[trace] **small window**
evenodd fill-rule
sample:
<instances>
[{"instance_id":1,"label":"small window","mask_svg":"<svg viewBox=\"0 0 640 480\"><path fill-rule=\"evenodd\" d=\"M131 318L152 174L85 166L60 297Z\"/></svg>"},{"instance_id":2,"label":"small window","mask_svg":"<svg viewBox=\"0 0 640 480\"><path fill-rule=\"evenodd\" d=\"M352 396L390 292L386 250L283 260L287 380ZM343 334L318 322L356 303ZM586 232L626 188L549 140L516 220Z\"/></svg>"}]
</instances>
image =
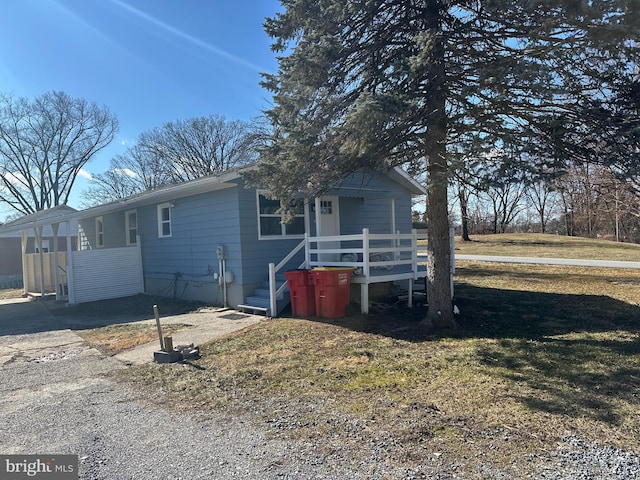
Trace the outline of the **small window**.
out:
<instances>
[{"instance_id":1,"label":"small window","mask_svg":"<svg viewBox=\"0 0 640 480\"><path fill-rule=\"evenodd\" d=\"M158 235L160 238L167 237L171 237L171 207L170 203L166 203L158 205Z\"/></svg>"},{"instance_id":2,"label":"small window","mask_svg":"<svg viewBox=\"0 0 640 480\"><path fill-rule=\"evenodd\" d=\"M271 199L259 192L257 194L259 230L259 238L268 238L288 236L303 236L305 233L305 222L304 205L302 201L296 201L293 206L294 208L294 218L289 224L284 224L284 214L279 212L280 206L280 201Z\"/></svg>"},{"instance_id":3,"label":"small window","mask_svg":"<svg viewBox=\"0 0 640 480\"><path fill-rule=\"evenodd\" d=\"M96 246L99 248L104 247L104 226L103 217L96 217L95 221L96 229Z\"/></svg>"},{"instance_id":4,"label":"small window","mask_svg":"<svg viewBox=\"0 0 640 480\"><path fill-rule=\"evenodd\" d=\"M320 203L320 213L322 214L326 214L330 215L333 213L332 210L332 201L330 200L321 200Z\"/></svg>"},{"instance_id":5,"label":"small window","mask_svg":"<svg viewBox=\"0 0 640 480\"><path fill-rule=\"evenodd\" d=\"M49 239L43 239L42 241L41 239L42 247L42 253L49 253L50 251L50 243ZM35 249L35 253L40 253L40 250L37 244L36 243Z\"/></svg>"},{"instance_id":6,"label":"small window","mask_svg":"<svg viewBox=\"0 0 640 480\"><path fill-rule=\"evenodd\" d=\"M137 245L138 228L137 221L137 210L132 210L125 213L126 233L126 244L129 246L133 246Z\"/></svg>"}]
</instances>

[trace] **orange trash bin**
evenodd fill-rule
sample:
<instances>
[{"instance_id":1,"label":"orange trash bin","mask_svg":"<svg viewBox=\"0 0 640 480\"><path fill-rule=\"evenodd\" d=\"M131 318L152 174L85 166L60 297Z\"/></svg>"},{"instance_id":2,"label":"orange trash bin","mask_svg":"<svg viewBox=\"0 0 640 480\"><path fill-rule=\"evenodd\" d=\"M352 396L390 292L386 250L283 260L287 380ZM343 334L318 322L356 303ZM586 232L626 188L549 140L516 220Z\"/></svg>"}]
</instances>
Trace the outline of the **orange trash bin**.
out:
<instances>
[{"instance_id":1,"label":"orange trash bin","mask_svg":"<svg viewBox=\"0 0 640 480\"><path fill-rule=\"evenodd\" d=\"M312 278L315 294L315 311L318 316L328 318L340 318L345 316L345 311L350 302L350 287L353 268L341 268L318 268L311 270Z\"/></svg>"},{"instance_id":2,"label":"orange trash bin","mask_svg":"<svg viewBox=\"0 0 640 480\"><path fill-rule=\"evenodd\" d=\"M309 270L296 270L284 272L286 278L289 286L291 303L292 315L302 317L315 316L316 310L314 291L311 275Z\"/></svg>"}]
</instances>

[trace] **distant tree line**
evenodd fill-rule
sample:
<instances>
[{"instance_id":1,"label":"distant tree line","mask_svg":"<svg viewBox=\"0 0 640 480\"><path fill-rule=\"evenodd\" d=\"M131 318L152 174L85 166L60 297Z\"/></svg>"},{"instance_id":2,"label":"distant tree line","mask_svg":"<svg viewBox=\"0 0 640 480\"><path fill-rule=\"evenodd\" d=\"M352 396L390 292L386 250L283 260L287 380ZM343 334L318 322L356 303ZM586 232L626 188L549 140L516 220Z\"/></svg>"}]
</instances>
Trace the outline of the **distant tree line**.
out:
<instances>
[{"instance_id":1,"label":"distant tree line","mask_svg":"<svg viewBox=\"0 0 640 480\"><path fill-rule=\"evenodd\" d=\"M581 164L573 166L561 176L554 178L539 179L535 182L511 181L473 189L456 184L451 192L452 199L458 199L452 206L453 224L458 225L461 236L465 231L468 239L474 234L488 234L516 232L552 233L561 235L608 239L627 242L640 243L640 199L632 182L621 180L610 168L600 165ZM464 210L460 208L461 202L465 202ZM419 214L414 220L421 221Z\"/></svg>"}]
</instances>

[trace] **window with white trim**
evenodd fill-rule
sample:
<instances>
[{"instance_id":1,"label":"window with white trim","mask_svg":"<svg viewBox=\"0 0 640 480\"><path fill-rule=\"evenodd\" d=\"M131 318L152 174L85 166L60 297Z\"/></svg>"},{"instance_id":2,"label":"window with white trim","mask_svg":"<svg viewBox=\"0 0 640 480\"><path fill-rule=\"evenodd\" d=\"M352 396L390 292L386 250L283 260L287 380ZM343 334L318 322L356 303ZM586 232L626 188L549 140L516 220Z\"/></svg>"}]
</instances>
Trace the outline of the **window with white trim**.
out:
<instances>
[{"instance_id":1,"label":"window with white trim","mask_svg":"<svg viewBox=\"0 0 640 480\"><path fill-rule=\"evenodd\" d=\"M293 220L289 223L285 223L284 213L278 211L281 205L280 201L270 199L261 192L257 190L258 220L259 238L268 238L304 236L305 232L305 221L304 204L302 200L296 201L293 205Z\"/></svg>"},{"instance_id":2,"label":"window with white trim","mask_svg":"<svg viewBox=\"0 0 640 480\"><path fill-rule=\"evenodd\" d=\"M50 251L50 243L49 239L43 239L41 240L42 246L42 252L45 253L49 253ZM36 243L35 249L35 253L40 253L40 249Z\"/></svg>"},{"instance_id":3,"label":"window with white trim","mask_svg":"<svg viewBox=\"0 0 640 480\"><path fill-rule=\"evenodd\" d=\"M157 206L158 224L158 236L161 238L167 237L171 237L172 232L171 217L171 203L164 203Z\"/></svg>"},{"instance_id":4,"label":"window with white trim","mask_svg":"<svg viewBox=\"0 0 640 480\"><path fill-rule=\"evenodd\" d=\"M326 214L331 215L333 212L333 208L332 201L330 200L321 200L320 203L320 213L322 214Z\"/></svg>"},{"instance_id":5,"label":"window with white trim","mask_svg":"<svg viewBox=\"0 0 640 480\"><path fill-rule=\"evenodd\" d=\"M126 241L126 246L133 246L137 245L138 228L137 221L137 210L130 210L125 212L125 219Z\"/></svg>"},{"instance_id":6,"label":"window with white trim","mask_svg":"<svg viewBox=\"0 0 640 480\"><path fill-rule=\"evenodd\" d=\"M100 248L104 247L104 225L103 218L101 215L100 217L96 217L95 221L96 233L96 248Z\"/></svg>"}]
</instances>

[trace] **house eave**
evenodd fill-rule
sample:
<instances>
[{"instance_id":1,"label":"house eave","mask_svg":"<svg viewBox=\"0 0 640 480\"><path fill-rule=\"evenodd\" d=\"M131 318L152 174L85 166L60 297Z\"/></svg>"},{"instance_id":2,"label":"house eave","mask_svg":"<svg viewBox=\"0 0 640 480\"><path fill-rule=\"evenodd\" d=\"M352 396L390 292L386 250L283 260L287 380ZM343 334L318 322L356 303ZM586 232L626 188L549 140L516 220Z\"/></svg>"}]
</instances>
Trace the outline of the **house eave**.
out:
<instances>
[{"instance_id":1,"label":"house eave","mask_svg":"<svg viewBox=\"0 0 640 480\"><path fill-rule=\"evenodd\" d=\"M39 212L21 218L9 224L0 226L0 234L26 230L52 224L88 218L123 209L130 209L140 206L172 200L195 194L203 193L238 186L235 182L240 176L240 170L231 170L219 175L200 178L195 180L141 193L131 197L79 211L66 206L54 207L53 211L46 214ZM55 209L60 209L59 214Z\"/></svg>"},{"instance_id":2,"label":"house eave","mask_svg":"<svg viewBox=\"0 0 640 480\"><path fill-rule=\"evenodd\" d=\"M120 210L126 210L157 203L171 201L188 196L230 188L238 185L232 181L240 177L236 172L235 175L229 175L228 178L223 179L216 177L217 181L212 181L211 178L195 180L195 181L176 185L165 189L155 190L136 196L83 210L79 212L75 217L79 220L89 218Z\"/></svg>"}]
</instances>

